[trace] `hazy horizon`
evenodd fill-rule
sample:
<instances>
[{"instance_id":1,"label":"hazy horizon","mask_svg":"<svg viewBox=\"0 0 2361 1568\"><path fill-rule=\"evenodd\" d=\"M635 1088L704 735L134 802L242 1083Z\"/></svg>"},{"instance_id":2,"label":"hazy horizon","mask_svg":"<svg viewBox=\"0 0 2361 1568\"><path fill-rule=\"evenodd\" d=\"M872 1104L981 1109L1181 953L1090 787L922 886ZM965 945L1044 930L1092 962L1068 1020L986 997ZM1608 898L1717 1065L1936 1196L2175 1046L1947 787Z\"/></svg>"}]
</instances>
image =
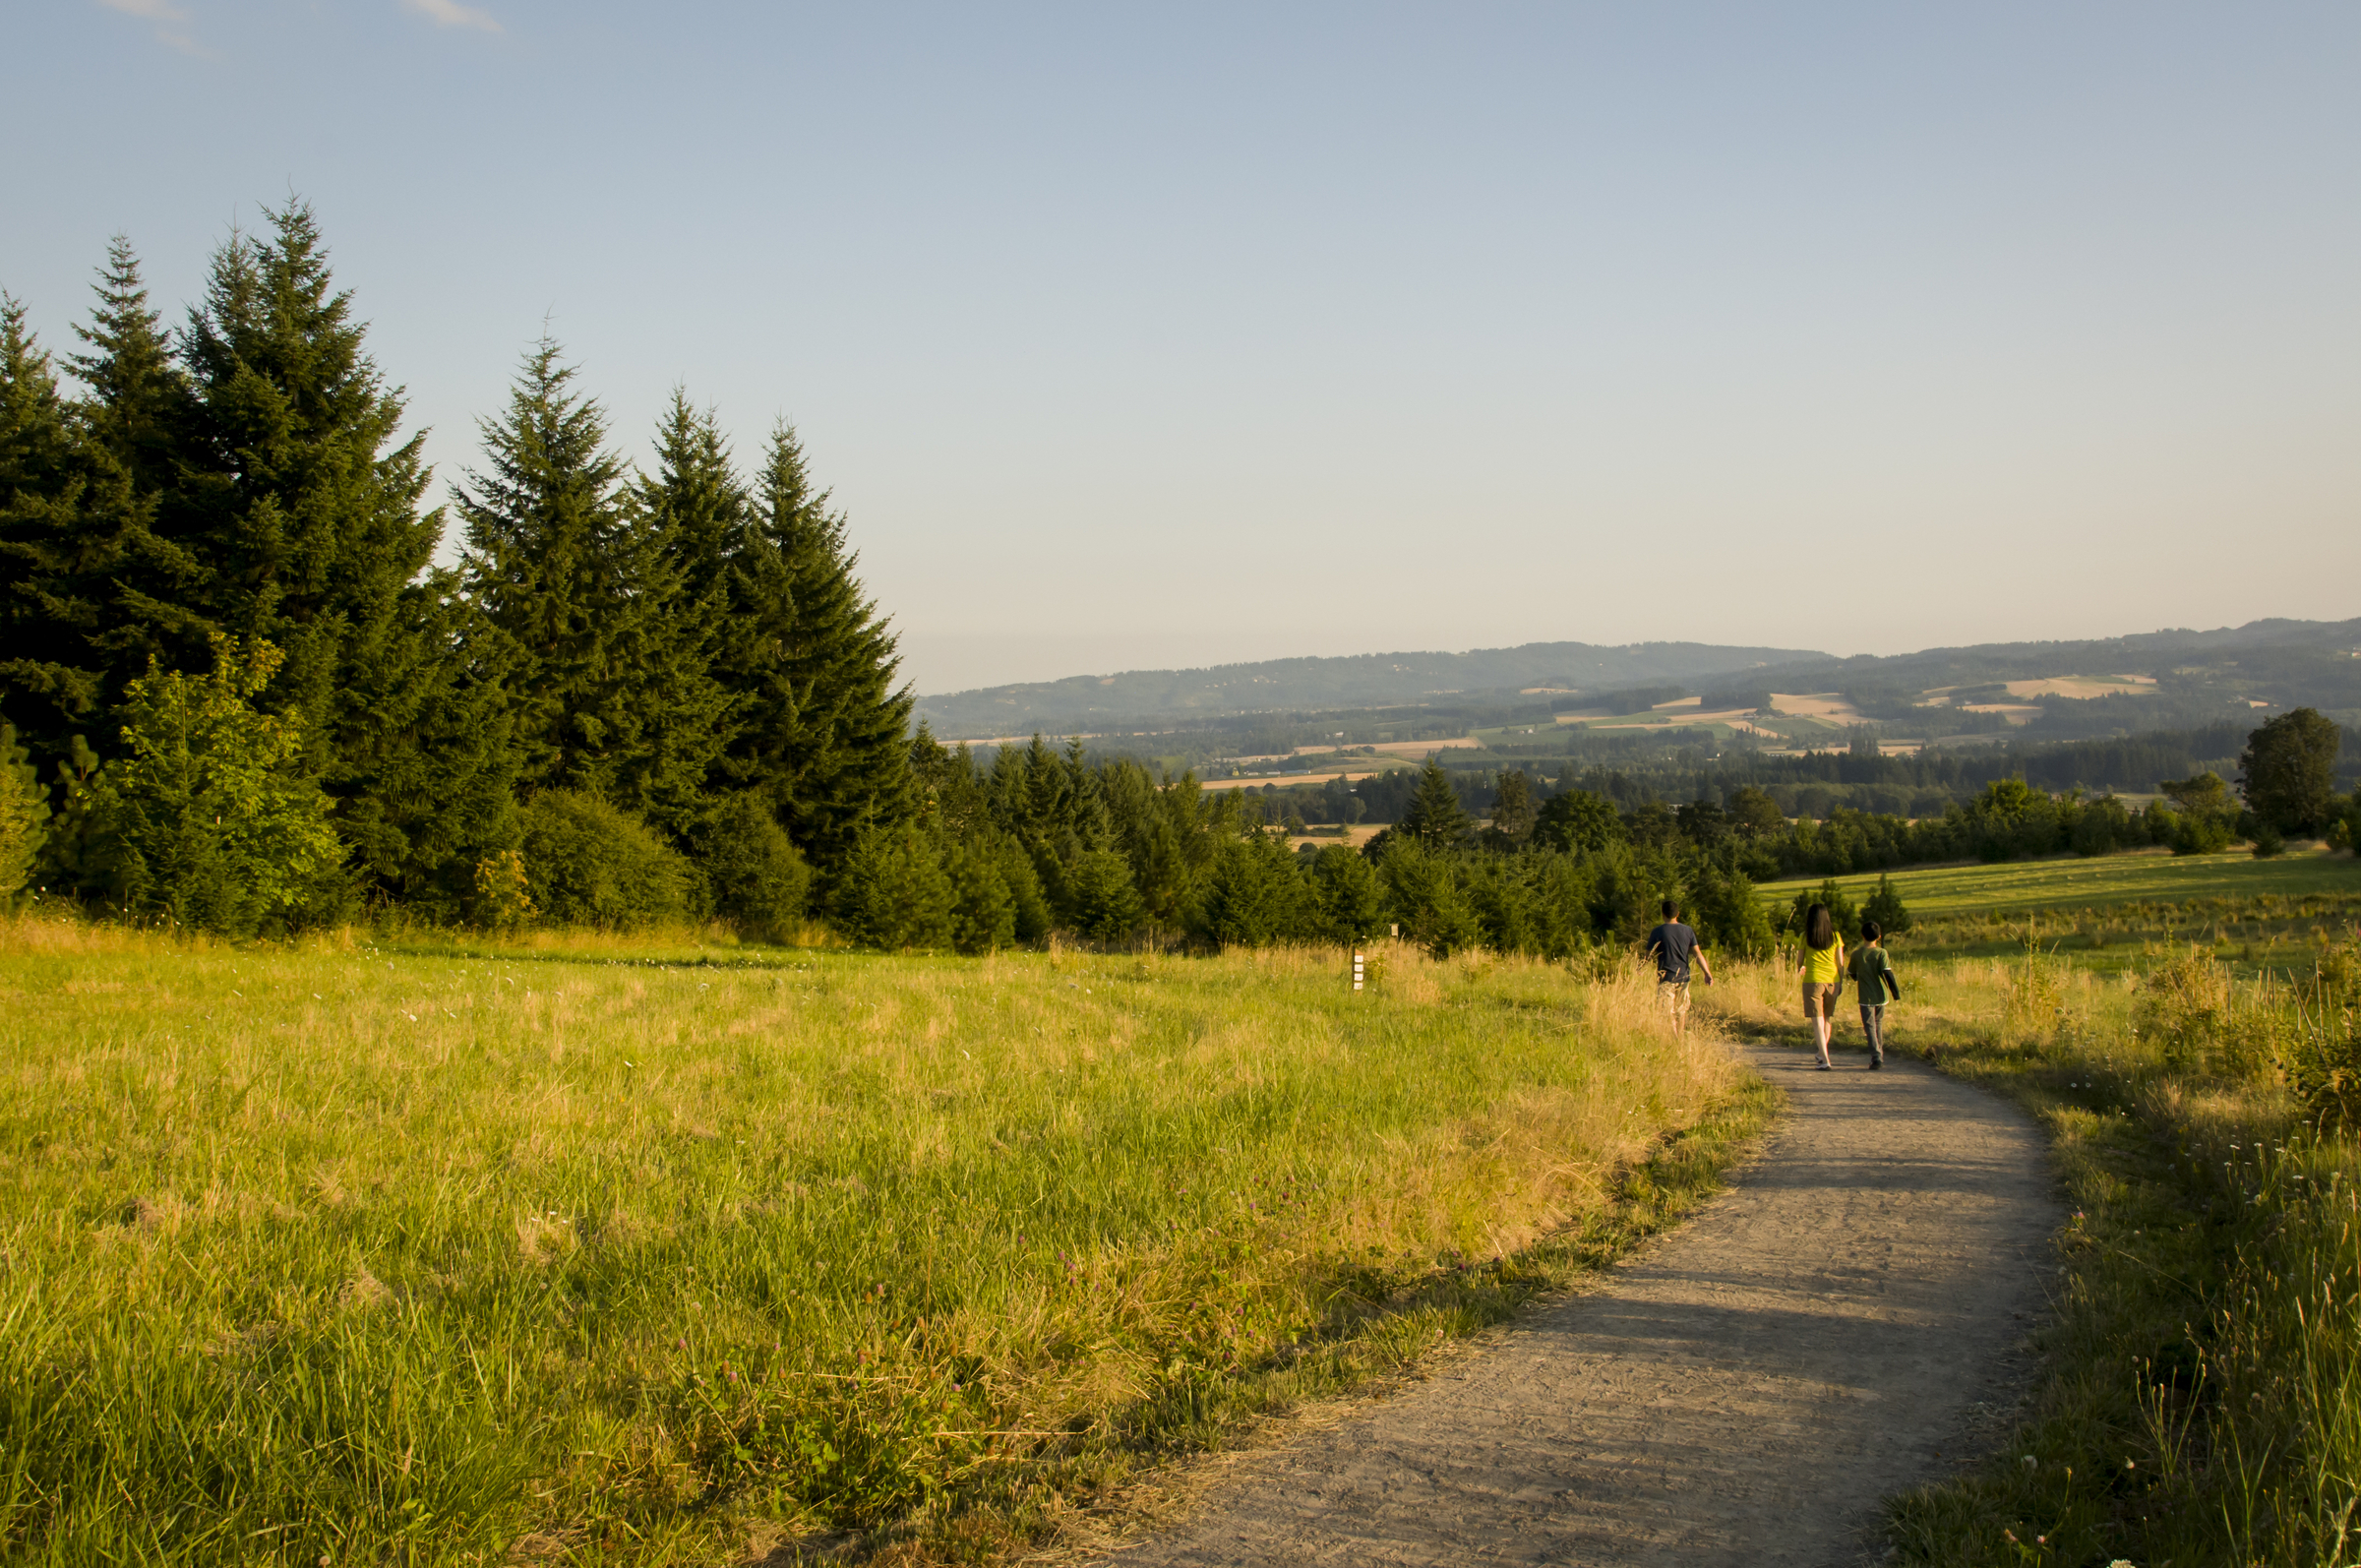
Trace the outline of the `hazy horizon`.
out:
<instances>
[{"instance_id":1,"label":"hazy horizon","mask_svg":"<svg viewBox=\"0 0 2361 1568\"><path fill-rule=\"evenodd\" d=\"M777 416L796 422L927 693L1111 671L1399 649L1682 639L1859 652L2350 615L2361 547L2361 14L2348 7L1760 8L1019 8L633 7L496 0L85 0L18 18L18 154L1 174L0 276L52 350L68 350L109 233L129 233L170 320L197 297L208 251L267 203L308 199L445 482L479 459L474 435L546 320L636 457L673 386L715 407L746 458Z\"/></svg>"}]
</instances>

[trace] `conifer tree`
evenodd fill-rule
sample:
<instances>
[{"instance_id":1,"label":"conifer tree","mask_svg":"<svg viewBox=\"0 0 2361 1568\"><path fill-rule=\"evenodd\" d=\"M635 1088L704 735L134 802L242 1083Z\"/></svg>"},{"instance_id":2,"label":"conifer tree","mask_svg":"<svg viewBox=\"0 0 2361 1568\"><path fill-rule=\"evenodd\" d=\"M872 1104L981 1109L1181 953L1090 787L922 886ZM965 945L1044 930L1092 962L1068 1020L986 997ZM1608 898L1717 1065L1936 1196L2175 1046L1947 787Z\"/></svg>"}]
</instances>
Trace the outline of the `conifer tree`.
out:
<instances>
[{"instance_id":1,"label":"conifer tree","mask_svg":"<svg viewBox=\"0 0 2361 1568\"><path fill-rule=\"evenodd\" d=\"M62 579L77 496L72 431L50 357L27 329L23 304L0 294L0 580L6 583L0 602L0 674L5 713L40 738L50 705L37 700L58 691L62 676L47 673L65 637L60 622Z\"/></svg>"},{"instance_id":2,"label":"conifer tree","mask_svg":"<svg viewBox=\"0 0 2361 1568\"><path fill-rule=\"evenodd\" d=\"M497 661L515 706L519 781L525 789L575 788L646 816L677 835L688 831L703 810L706 773L721 750L732 698L708 674L709 630L684 600L684 574L672 541L625 483L623 461L608 450L604 409L575 392L558 343L546 337L527 355L505 416L480 422L490 466L469 475L456 500L466 524L465 583L500 642Z\"/></svg>"},{"instance_id":3,"label":"conifer tree","mask_svg":"<svg viewBox=\"0 0 2361 1568\"><path fill-rule=\"evenodd\" d=\"M1432 847L1453 843L1467 832L1472 823L1446 772L1431 755L1424 764L1415 794L1398 826L1399 833Z\"/></svg>"},{"instance_id":4,"label":"conifer tree","mask_svg":"<svg viewBox=\"0 0 2361 1568\"><path fill-rule=\"evenodd\" d=\"M10 508L12 596L0 628L0 687L35 756L63 766L79 736L96 736L112 752L117 727L109 717L152 660L168 668L203 668L208 661L209 621L197 602L208 573L200 558L159 532L159 508L177 466L173 446L187 415L187 387L173 362L127 238L115 237L97 288L98 303L90 326L76 328L89 352L69 355L67 363L89 392L66 409L72 438L67 471L38 517Z\"/></svg>"},{"instance_id":5,"label":"conifer tree","mask_svg":"<svg viewBox=\"0 0 2361 1568\"><path fill-rule=\"evenodd\" d=\"M151 419L151 357L135 333L110 347L93 385L125 384L114 439L136 482L165 442L173 470L161 507L164 528L205 568L195 605L213 629L272 641L286 661L263 702L301 721L306 765L337 804L336 825L361 866L391 885L415 887L507 833L510 796L505 697L487 670L464 665L458 649L466 619L450 577L426 574L445 519L419 506L432 476L423 461L423 432L400 439L403 400L370 359L348 293L335 290L314 213L299 202L272 212L268 239L235 236L214 255L205 304L193 312L181 345L189 388L182 431Z\"/></svg>"},{"instance_id":6,"label":"conifer tree","mask_svg":"<svg viewBox=\"0 0 2361 1568\"><path fill-rule=\"evenodd\" d=\"M802 449L791 427L774 431L755 492L759 534L784 571L774 591L786 594L790 606L778 642L775 676L748 694L744 746L749 767L775 791L789 832L822 875L833 875L864 827L902 821L912 810L907 734L915 694L894 684L899 664L895 636L854 573L859 558L848 549L845 518L827 509L828 496L813 487Z\"/></svg>"},{"instance_id":7,"label":"conifer tree","mask_svg":"<svg viewBox=\"0 0 2361 1568\"><path fill-rule=\"evenodd\" d=\"M187 414L187 387L175 364L157 313L151 307L138 257L127 236L118 234L109 241L107 262L94 288L99 300L90 325L75 330L89 351L68 355L67 364L90 392L85 415L90 435L144 493L161 492L174 476L176 435Z\"/></svg>"}]
</instances>

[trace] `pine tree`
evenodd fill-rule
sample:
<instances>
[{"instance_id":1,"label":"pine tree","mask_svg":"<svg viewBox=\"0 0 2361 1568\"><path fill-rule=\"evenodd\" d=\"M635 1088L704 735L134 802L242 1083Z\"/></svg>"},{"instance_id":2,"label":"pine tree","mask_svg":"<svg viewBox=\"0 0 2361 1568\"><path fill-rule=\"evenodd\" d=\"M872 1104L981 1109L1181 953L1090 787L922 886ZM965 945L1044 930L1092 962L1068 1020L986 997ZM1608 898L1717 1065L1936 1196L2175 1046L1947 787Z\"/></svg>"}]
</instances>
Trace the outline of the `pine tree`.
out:
<instances>
[{"instance_id":1,"label":"pine tree","mask_svg":"<svg viewBox=\"0 0 2361 1568\"><path fill-rule=\"evenodd\" d=\"M1417 790L1397 828L1399 833L1431 847L1454 843L1473 825L1446 772L1431 755L1423 768Z\"/></svg>"},{"instance_id":2,"label":"pine tree","mask_svg":"<svg viewBox=\"0 0 2361 1568\"><path fill-rule=\"evenodd\" d=\"M778 639L776 677L746 695L745 746L752 764L777 794L789 832L823 876L833 875L866 826L902 821L912 810L907 738L914 693L893 686L899 663L894 634L854 574L858 559L847 547L845 520L812 485L802 450L791 427L775 430L755 491L760 538L776 555L784 573L776 590L790 596L791 609Z\"/></svg>"},{"instance_id":3,"label":"pine tree","mask_svg":"<svg viewBox=\"0 0 2361 1568\"><path fill-rule=\"evenodd\" d=\"M474 853L509 832L510 775L505 696L486 670L462 662L465 610L454 603L454 579L426 573L445 523L441 511L420 511L431 475L423 460L423 433L400 439L404 403L369 357L349 293L335 290L316 219L299 202L272 213L268 240L236 236L214 255L207 295L182 337L189 398L181 432L153 419L149 394L126 392L113 439L136 480L164 443L175 470L160 510L166 531L202 563L207 575L195 599L212 627L275 643L286 661L263 702L301 721L306 764L337 805L335 823L360 864L391 889L415 890L437 875L462 886ZM149 352L134 336L109 349L92 385L147 386Z\"/></svg>"},{"instance_id":4,"label":"pine tree","mask_svg":"<svg viewBox=\"0 0 2361 1568\"><path fill-rule=\"evenodd\" d=\"M456 500L466 525L465 585L498 636L497 663L514 704L521 786L584 790L684 835L700 816L707 772L724 746L731 697L708 674L709 628L685 610L683 570L671 540L624 483L624 464L608 450L604 409L575 392L558 344L545 337L527 356L505 417L480 423L489 457L488 471L470 473Z\"/></svg>"},{"instance_id":5,"label":"pine tree","mask_svg":"<svg viewBox=\"0 0 2361 1568\"><path fill-rule=\"evenodd\" d=\"M841 873L835 900L836 922L853 940L891 951L952 946L959 892L938 860L936 847L915 823L886 827L869 827L858 834Z\"/></svg>"},{"instance_id":6,"label":"pine tree","mask_svg":"<svg viewBox=\"0 0 2361 1568\"><path fill-rule=\"evenodd\" d=\"M117 749L115 713L130 684L154 663L181 670L207 666L210 624L199 602L208 572L201 558L160 532L159 511L177 467L173 447L188 412L188 391L151 308L128 240L112 240L91 324L76 331L91 352L69 355L67 364L90 392L66 410L71 425L70 472L37 521L19 510L5 532L21 550L10 563L13 592L0 637L0 685L35 754L63 767L79 737L95 736L108 751Z\"/></svg>"},{"instance_id":7,"label":"pine tree","mask_svg":"<svg viewBox=\"0 0 2361 1568\"><path fill-rule=\"evenodd\" d=\"M654 474L640 478L633 487L650 536L659 543L678 578L676 613L704 634L697 648L709 676L729 697L728 714L716 724L717 753L711 764L709 783L725 792L759 786L760 762L741 743L739 715L752 705L752 694L775 680L782 613L792 610L781 565L757 537L752 500L740 479L713 411L695 409L678 387L657 430Z\"/></svg>"},{"instance_id":8,"label":"pine tree","mask_svg":"<svg viewBox=\"0 0 2361 1568\"><path fill-rule=\"evenodd\" d=\"M45 736L57 696L88 681L87 674L54 667L66 637L61 618L73 518L79 499L73 434L50 357L27 329L23 304L0 294L0 580L6 584L0 607L0 698L8 718L21 722L36 740Z\"/></svg>"}]
</instances>

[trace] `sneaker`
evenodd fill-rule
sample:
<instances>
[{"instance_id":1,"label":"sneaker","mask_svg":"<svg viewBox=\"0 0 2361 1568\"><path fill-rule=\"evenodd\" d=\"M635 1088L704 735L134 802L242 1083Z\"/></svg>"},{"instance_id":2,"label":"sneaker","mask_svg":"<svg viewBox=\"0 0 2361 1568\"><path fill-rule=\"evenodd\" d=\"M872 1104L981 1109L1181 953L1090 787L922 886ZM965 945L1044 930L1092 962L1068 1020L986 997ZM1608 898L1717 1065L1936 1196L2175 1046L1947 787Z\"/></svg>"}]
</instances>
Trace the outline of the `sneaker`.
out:
<instances>
[{"instance_id":1,"label":"sneaker","mask_svg":"<svg viewBox=\"0 0 2361 1568\"><path fill-rule=\"evenodd\" d=\"M1873 1058L1869 1066L1869 1070L1879 1070L1882 1066L1882 1056Z\"/></svg>"}]
</instances>

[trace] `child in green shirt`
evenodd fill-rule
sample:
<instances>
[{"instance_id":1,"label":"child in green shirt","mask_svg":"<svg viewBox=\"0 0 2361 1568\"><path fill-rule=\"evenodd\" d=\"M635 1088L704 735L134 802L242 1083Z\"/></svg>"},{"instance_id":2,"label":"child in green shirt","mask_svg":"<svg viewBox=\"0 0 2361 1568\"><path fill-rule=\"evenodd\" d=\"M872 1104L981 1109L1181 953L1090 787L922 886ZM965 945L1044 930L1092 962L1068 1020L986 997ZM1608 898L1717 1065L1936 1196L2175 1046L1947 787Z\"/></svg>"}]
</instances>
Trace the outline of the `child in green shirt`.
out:
<instances>
[{"instance_id":1,"label":"child in green shirt","mask_svg":"<svg viewBox=\"0 0 2361 1568\"><path fill-rule=\"evenodd\" d=\"M1862 944L1851 953L1846 970L1856 986L1860 1016L1871 1054L1871 1071L1882 1067L1884 1055L1883 1009L1889 995L1898 1000L1902 993L1890 959L1881 945L1883 931L1875 921L1864 921L1861 927Z\"/></svg>"}]
</instances>

